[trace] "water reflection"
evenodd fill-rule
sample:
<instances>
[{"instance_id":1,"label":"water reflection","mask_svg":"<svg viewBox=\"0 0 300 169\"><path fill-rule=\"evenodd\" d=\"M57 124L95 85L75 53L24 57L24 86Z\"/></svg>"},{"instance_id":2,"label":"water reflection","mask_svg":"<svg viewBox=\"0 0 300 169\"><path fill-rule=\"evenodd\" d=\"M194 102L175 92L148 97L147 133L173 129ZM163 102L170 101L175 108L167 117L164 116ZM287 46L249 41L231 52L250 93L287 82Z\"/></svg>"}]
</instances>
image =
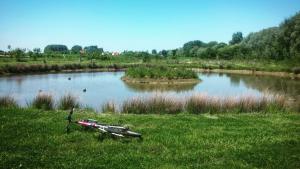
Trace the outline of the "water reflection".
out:
<instances>
[{"instance_id":1,"label":"water reflection","mask_svg":"<svg viewBox=\"0 0 300 169\"><path fill-rule=\"evenodd\" d=\"M124 83L127 88L136 92L151 92L156 91L161 92L170 91L179 92L190 91L194 90L194 89L197 84L198 83L190 84L154 84L136 83L132 83L124 82Z\"/></svg>"}]
</instances>

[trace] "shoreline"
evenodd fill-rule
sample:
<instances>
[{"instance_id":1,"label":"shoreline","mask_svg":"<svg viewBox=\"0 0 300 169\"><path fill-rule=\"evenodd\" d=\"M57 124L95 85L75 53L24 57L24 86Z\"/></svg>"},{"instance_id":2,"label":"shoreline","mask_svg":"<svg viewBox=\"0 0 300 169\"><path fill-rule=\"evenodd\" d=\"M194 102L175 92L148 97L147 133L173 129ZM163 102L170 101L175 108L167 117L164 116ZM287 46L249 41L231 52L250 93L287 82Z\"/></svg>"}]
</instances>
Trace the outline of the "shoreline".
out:
<instances>
[{"instance_id":1,"label":"shoreline","mask_svg":"<svg viewBox=\"0 0 300 169\"><path fill-rule=\"evenodd\" d=\"M190 68L194 71L202 73L223 73L234 74L247 75L264 76L273 76L287 78L295 79L300 80L300 74L296 74L287 72L277 72L263 71L247 70L243 70L225 69L210 69L194 68Z\"/></svg>"},{"instance_id":2,"label":"shoreline","mask_svg":"<svg viewBox=\"0 0 300 169\"><path fill-rule=\"evenodd\" d=\"M204 73L222 73L237 74L246 75L265 76L273 76L293 79L300 80L300 74L298 74L287 72L281 72L261 71L242 69L243 70L230 69L213 69L193 68L186 68L197 72ZM93 72L117 72L124 71L128 68L86 68L84 69L69 69L59 70L41 71L35 72L15 73L6 73L0 74L0 77L12 76L17 75L27 75L46 74L69 73L74 73Z\"/></svg>"}]
</instances>

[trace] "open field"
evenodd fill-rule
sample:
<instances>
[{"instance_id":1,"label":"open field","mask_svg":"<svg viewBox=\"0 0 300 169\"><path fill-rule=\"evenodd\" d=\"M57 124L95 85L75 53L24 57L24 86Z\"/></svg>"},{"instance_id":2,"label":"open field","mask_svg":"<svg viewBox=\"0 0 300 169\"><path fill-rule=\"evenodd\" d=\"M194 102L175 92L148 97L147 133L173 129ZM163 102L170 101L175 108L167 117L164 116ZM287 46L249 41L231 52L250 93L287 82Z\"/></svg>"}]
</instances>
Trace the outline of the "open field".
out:
<instances>
[{"instance_id":1,"label":"open field","mask_svg":"<svg viewBox=\"0 0 300 169\"><path fill-rule=\"evenodd\" d=\"M242 168L300 168L300 118L299 114L280 113L276 114L254 114L198 115L189 115L185 114L171 115L118 115L86 113L75 113L73 118L90 118L109 123L117 123L130 126L132 130L142 133L144 139L141 143L137 140L119 140L108 138L101 142L97 140L98 133L85 131L78 127L73 126L71 134L64 133L66 111L44 111L32 109L0 109L1 130L0 153L0 168L125 168Z\"/></svg>"}]
</instances>

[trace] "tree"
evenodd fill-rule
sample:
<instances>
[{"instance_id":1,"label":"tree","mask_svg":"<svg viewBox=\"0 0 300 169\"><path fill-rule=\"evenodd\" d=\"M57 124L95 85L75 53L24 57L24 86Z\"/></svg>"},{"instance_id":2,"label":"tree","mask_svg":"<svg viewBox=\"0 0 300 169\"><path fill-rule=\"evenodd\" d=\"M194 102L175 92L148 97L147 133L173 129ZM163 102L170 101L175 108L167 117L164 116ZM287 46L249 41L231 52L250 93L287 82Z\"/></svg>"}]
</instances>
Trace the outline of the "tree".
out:
<instances>
[{"instance_id":1,"label":"tree","mask_svg":"<svg viewBox=\"0 0 300 169\"><path fill-rule=\"evenodd\" d=\"M300 12L298 12L298 13L290 18L287 19L280 25L279 30L280 28L280 33L278 42L282 48L282 55L283 55L288 58L295 58L300 60Z\"/></svg>"},{"instance_id":2,"label":"tree","mask_svg":"<svg viewBox=\"0 0 300 169\"><path fill-rule=\"evenodd\" d=\"M166 57L168 53L166 50L163 50L160 52L162 56Z\"/></svg>"},{"instance_id":3,"label":"tree","mask_svg":"<svg viewBox=\"0 0 300 169\"><path fill-rule=\"evenodd\" d=\"M96 46L88 46L84 47L84 49L86 52L87 53L97 53L97 52L102 54L103 52L103 48L98 48L98 46L94 45Z\"/></svg>"},{"instance_id":4,"label":"tree","mask_svg":"<svg viewBox=\"0 0 300 169\"><path fill-rule=\"evenodd\" d=\"M151 53L153 54L151 55L156 55L157 53L156 49L153 49Z\"/></svg>"},{"instance_id":5,"label":"tree","mask_svg":"<svg viewBox=\"0 0 300 169\"><path fill-rule=\"evenodd\" d=\"M69 52L67 46L63 45L59 45L58 43L58 45L54 44L55 45L47 45L44 49L44 53L50 54L51 53L60 53L65 54Z\"/></svg>"},{"instance_id":6,"label":"tree","mask_svg":"<svg viewBox=\"0 0 300 169\"><path fill-rule=\"evenodd\" d=\"M190 52L192 48L196 47L200 48L198 47L205 47L206 45L205 43L199 40L193 40L195 41L190 41L184 44L183 47L184 52L185 56L190 56Z\"/></svg>"},{"instance_id":7,"label":"tree","mask_svg":"<svg viewBox=\"0 0 300 169\"><path fill-rule=\"evenodd\" d=\"M232 39L229 43L232 45L237 44L241 42L242 42L243 38L243 36L242 32L237 32L232 35Z\"/></svg>"},{"instance_id":8,"label":"tree","mask_svg":"<svg viewBox=\"0 0 300 169\"><path fill-rule=\"evenodd\" d=\"M25 50L23 49L18 48L14 49L12 52L11 50L11 55L16 58L17 63L18 62L21 61L21 57L25 55Z\"/></svg>"},{"instance_id":9,"label":"tree","mask_svg":"<svg viewBox=\"0 0 300 169\"><path fill-rule=\"evenodd\" d=\"M33 52L39 54L41 53L41 49L39 48L35 48L34 47Z\"/></svg>"},{"instance_id":10,"label":"tree","mask_svg":"<svg viewBox=\"0 0 300 169\"><path fill-rule=\"evenodd\" d=\"M79 54L82 49L82 47L78 45L76 45L71 48L71 53L75 54Z\"/></svg>"}]
</instances>

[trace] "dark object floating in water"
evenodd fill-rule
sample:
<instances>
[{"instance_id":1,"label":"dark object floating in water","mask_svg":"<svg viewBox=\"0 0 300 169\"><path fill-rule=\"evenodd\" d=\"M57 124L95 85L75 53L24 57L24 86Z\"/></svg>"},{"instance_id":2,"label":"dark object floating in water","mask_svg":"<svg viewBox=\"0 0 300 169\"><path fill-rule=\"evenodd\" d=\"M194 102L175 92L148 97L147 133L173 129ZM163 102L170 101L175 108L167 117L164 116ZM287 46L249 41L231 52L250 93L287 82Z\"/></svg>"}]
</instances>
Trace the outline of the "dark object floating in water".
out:
<instances>
[{"instance_id":1,"label":"dark object floating in water","mask_svg":"<svg viewBox=\"0 0 300 169\"><path fill-rule=\"evenodd\" d=\"M68 80L71 80L71 77L69 77Z\"/></svg>"},{"instance_id":2,"label":"dark object floating in water","mask_svg":"<svg viewBox=\"0 0 300 169\"><path fill-rule=\"evenodd\" d=\"M83 89L83 92L86 92L86 89Z\"/></svg>"}]
</instances>

